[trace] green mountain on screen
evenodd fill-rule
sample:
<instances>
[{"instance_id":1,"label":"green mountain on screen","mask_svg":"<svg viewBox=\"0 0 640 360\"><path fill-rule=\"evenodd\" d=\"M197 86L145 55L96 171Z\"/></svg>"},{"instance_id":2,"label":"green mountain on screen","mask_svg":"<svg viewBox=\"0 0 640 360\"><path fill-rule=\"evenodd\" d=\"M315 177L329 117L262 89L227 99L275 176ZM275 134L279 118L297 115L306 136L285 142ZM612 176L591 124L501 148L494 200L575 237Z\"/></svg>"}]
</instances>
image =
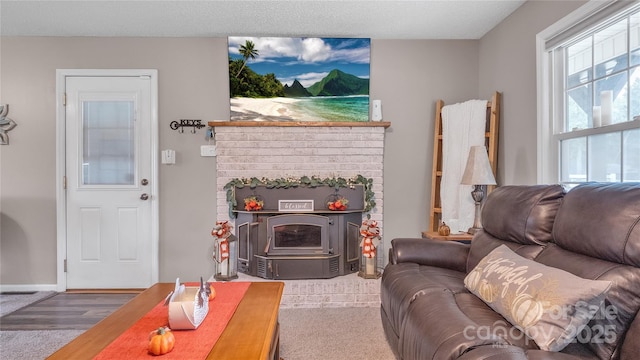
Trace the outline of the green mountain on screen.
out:
<instances>
[{"instance_id":1,"label":"green mountain on screen","mask_svg":"<svg viewBox=\"0 0 640 360\"><path fill-rule=\"evenodd\" d=\"M284 93L286 97L308 97L312 96L310 92L305 89L303 85L296 79L295 79L291 86L289 86L285 84L284 87Z\"/></svg>"},{"instance_id":2,"label":"green mountain on screen","mask_svg":"<svg viewBox=\"0 0 640 360\"><path fill-rule=\"evenodd\" d=\"M369 91L369 79L363 79L353 75L334 69L323 79L307 88L308 92L315 96L337 96L360 95L368 95Z\"/></svg>"}]
</instances>

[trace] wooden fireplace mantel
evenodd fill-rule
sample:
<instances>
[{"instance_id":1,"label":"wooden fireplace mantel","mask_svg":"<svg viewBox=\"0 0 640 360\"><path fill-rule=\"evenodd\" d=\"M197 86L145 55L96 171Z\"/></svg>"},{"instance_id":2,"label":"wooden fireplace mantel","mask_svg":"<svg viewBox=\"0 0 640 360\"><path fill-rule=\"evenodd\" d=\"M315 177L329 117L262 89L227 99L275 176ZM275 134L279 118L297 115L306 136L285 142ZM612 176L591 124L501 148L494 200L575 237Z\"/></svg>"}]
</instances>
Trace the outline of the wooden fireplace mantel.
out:
<instances>
[{"instance_id":1,"label":"wooden fireplace mantel","mask_svg":"<svg viewBox=\"0 0 640 360\"><path fill-rule=\"evenodd\" d=\"M209 121L207 126L216 127L382 127L387 128L392 124L389 122L381 121L373 122L375 121L359 122L338 122L316 121Z\"/></svg>"}]
</instances>

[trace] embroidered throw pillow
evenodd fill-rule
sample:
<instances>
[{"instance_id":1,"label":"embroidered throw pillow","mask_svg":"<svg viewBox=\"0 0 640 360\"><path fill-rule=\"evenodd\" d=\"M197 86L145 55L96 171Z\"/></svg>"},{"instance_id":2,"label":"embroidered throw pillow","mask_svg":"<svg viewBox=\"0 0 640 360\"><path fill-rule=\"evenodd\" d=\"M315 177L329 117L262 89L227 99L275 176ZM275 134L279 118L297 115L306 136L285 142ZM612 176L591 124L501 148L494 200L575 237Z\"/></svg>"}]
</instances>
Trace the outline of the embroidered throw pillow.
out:
<instances>
[{"instance_id":1,"label":"embroidered throw pillow","mask_svg":"<svg viewBox=\"0 0 640 360\"><path fill-rule=\"evenodd\" d=\"M560 351L575 339L582 329L595 314L604 300L605 294L611 285L611 281L601 281L584 279L563 270L547 266L519 256L505 245L501 245L483 258L473 270L469 272L464 281L467 288L535 342L541 350Z\"/></svg>"}]
</instances>

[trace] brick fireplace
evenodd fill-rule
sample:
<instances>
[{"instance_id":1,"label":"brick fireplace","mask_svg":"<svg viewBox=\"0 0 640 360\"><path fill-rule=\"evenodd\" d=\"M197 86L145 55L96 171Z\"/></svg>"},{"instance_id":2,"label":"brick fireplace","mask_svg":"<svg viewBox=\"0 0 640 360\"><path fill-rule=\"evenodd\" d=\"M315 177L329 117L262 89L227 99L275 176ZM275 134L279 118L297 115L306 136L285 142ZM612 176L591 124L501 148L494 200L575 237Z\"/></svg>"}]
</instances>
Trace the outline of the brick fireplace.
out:
<instances>
[{"instance_id":1,"label":"brick fireplace","mask_svg":"<svg viewBox=\"0 0 640 360\"><path fill-rule=\"evenodd\" d=\"M383 170L384 136L386 125L379 123L356 124L356 126L316 126L291 126L287 124L283 126L276 126L257 123L248 124L244 122L210 122L214 129L217 152L217 208L218 220L235 220L229 218L229 210L224 185L235 178L278 178L310 176L351 178L359 174L367 178L373 179L376 206L370 213L372 219L377 221L380 227L384 232L383 215ZM378 267L382 268L384 261L384 245L378 248Z\"/></svg>"}]
</instances>

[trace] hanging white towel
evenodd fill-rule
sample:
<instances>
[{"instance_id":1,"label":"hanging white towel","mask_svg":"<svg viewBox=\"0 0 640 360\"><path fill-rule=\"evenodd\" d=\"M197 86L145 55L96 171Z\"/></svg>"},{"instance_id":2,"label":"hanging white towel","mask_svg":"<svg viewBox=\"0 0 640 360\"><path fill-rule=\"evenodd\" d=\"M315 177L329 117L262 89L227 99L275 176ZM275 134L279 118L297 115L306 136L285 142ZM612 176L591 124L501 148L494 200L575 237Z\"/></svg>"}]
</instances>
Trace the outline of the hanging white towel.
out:
<instances>
[{"instance_id":1,"label":"hanging white towel","mask_svg":"<svg viewBox=\"0 0 640 360\"><path fill-rule=\"evenodd\" d=\"M473 186L459 184L465 169L470 147L485 145L485 135L487 100L470 100L463 103L444 106L442 110L443 136L443 162L440 192L441 200L442 218L450 227L454 231L461 231L465 232L473 225L475 206L471 193Z\"/></svg>"}]
</instances>

